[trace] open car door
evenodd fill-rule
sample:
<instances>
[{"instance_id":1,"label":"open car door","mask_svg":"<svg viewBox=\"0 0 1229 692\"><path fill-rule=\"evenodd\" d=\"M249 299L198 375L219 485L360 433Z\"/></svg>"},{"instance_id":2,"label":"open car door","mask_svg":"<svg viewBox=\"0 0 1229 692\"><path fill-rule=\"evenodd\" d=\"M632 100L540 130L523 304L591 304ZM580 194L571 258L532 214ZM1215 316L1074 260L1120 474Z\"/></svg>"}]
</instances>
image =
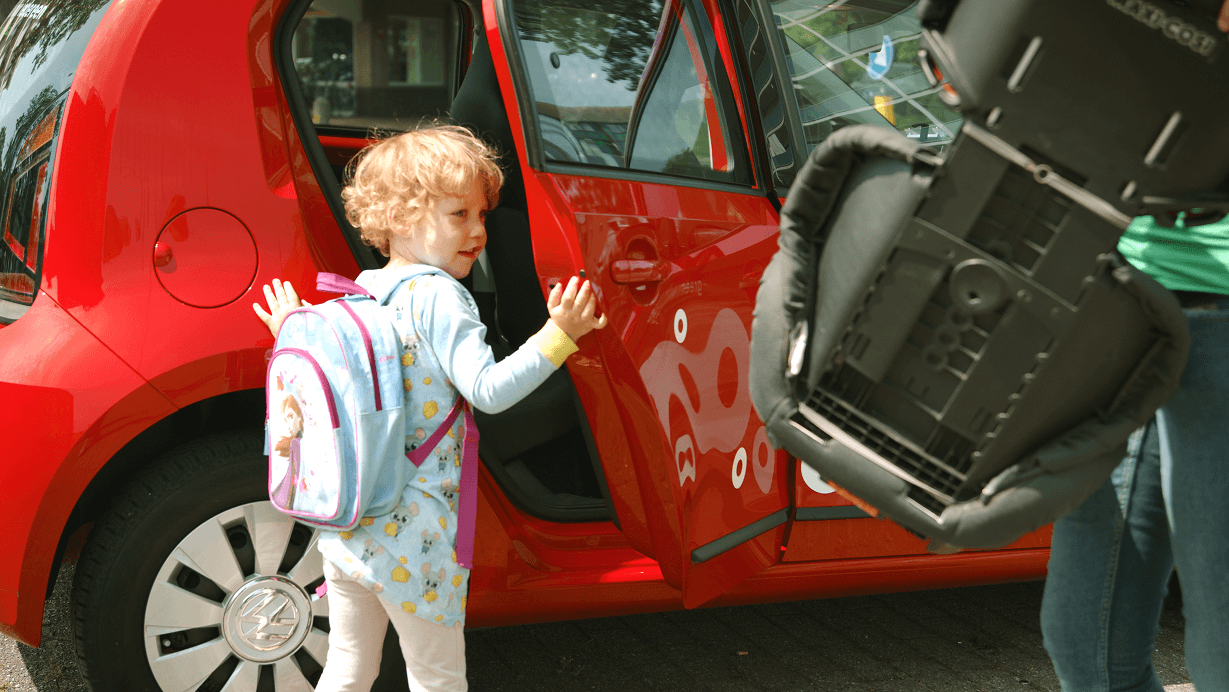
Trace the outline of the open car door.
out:
<instances>
[{"instance_id":1,"label":"open car door","mask_svg":"<svg viewBox=\"0 0 1229 692\"><path fill-rule=\"evenodd\" d=\"M582 349L581 367L593 357L614 397L610 408L597 407L598 397L577 384L595 431L618 410L620 440L597 438L602 464L625 532L634 546L659 560L665 580L682 590L685 606L696 607L777 561L790 505L788 467L769 444L762 424L752 409L748 384L750 325L759 277L776 248L778 216L752 168L748 151L748 123L727 45L714 32L715 7L696 0L494 0L483 8L500 19L497 32L487 16L488 35L509 113L519 113L524 127L514 128L517 149L528 162L524 174L536 268L544 286L582 268L596 287L611 324L596 336L598 354ZM639 535L622 508L643 517L645 535Z\"/></svg>"}]
</instances>

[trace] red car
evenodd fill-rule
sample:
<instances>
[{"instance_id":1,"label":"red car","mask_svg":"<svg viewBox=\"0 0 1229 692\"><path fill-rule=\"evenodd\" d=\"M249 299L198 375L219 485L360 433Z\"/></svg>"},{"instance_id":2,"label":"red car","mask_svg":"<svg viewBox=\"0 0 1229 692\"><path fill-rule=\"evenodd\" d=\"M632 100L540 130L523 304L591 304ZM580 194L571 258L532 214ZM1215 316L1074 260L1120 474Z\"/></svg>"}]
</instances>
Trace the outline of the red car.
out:
<instances>
[{"instance_id":1,"label":"red car","mask_svg":"<svg viewBox=\"0 0 1229 692\"><path fill-rule=\"evenodd\" d=\"M312 303L328 298L310 289L319 270L352 276L381 262L344 220L339 194L345 166L375 132L405 130L424 118L451 117L498 145L509 180L487 222L490 245L471 283L496 350L514 348L543 323L547 285L582 271L594 282L611 325L584 338L564 371L516 408L481 420L483 469L468 624L479 626L1038 578L1044 574L1049 533L1040 531L1002 550L937 556L897 525L872 519L793 459L772 450L747 393L749 330L759 275L775 251L780 201L810 148L843 124L877 121L941 147L961 124L922 76L915 58L919 29L909 0L468 0L239 0L204 4L179 0L27 0L16 5L0 33L0 419L4 423L0 486L10 524L0 535L0 633L37 646L45 599L62 560L77 557L73 620L81 669L97 690L308 690L326 657L328 600L310 597L323 575L313 533L268 505L262 434L264 377L272 340L250 309L272 277L291 280Z\"/></svg>"}]
</instances>

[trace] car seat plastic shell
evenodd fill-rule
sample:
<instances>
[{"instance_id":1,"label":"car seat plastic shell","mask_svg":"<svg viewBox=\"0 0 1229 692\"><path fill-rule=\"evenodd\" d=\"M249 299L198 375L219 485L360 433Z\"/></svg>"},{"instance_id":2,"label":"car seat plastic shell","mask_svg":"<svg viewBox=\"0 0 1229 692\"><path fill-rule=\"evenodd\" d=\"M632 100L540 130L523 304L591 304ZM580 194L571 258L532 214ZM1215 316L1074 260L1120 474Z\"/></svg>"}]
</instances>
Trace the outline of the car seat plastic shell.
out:
<instances>
[{"instance_id":1,"label":"car seat plastic shell","mask_svg":"<svg viewBox=\"0 0 1229 692\"><path fill-rule=\"evenodd\" d=\"M753 395L774 439L825 476L919 534L964 547L995 547L1055 519L1087 496L1120 457L1127 435L1172 393L1184 362L1188 336L1175 300L1163 288L1125 263L1107 276L1098 265L1071 265L1071 271L1097 271L1101 280L1084 279L1077 309L1084 329L1113 324L1124 342L1153 345L1143 353L1114 351L1115 369L1085 370L1088 395L1126 384L1092 420L1083 420L1068 399L1085 399L1070 392L1070 370L1053 369L1025 374L1025 383L1040 382L1012 396L1008 412L974 454L968 476L931 459L960 481L943 495L925 470L929 456L895 417L879 422L842 394L826 393L835 368L853 367L877 387L887 371L867 355L867 338L900 369L909 328L936 282L921 265L905 272L896 252L915 251L943 258L932 269L952 272L947 281L956 281L965 242L954 240L944 256L942 237L913 248L913 228L921 236L927 210L953 199L953 187L933 178L935 159L918 160L919 147L891 131L863 126L839 131L812 153L783 209L781 249L764 275L753 333ZM1072 344L1088 345L1089 335L1074 323L1058 329L1043 355L1067 366L1084 359ZM976 145L957 141L951 166L966 173L981 166ZM845 414L869 428L867 442L846 433ZM1031 295L1045 290L1031 285L1006 293L1027 307ZM879 449L897 448L923 466L887 460ZM914 188L903 182L884 191L882 182L893 174L908 176L914 170ZM805 362L788 362L781 344L805 352ZM1091 221L1071 220L1064 233L1080 233ZM1119 308L1116 302L1143 305L1142 316ZM1014 270L1006 270L989 284L996 292ZM986 459L1004 459L999 466L976 465L984 452ZM946 423L950 410L943 408L932 414ZM1143 359L1135 370L1122 371L1135 357ZM997 302L968 309L1000 310ZM983 489L982 497L969 499L967 491ZM1012 345L999 340L999 351Z\"/></svg>"}]
</instances>

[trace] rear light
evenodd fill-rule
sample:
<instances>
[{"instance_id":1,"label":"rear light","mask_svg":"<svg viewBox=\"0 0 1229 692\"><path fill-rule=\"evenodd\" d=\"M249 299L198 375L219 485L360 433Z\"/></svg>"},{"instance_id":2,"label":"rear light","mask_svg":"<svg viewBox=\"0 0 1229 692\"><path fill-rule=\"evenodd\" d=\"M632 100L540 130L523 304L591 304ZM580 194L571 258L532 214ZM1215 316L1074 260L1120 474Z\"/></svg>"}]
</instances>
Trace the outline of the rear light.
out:
<instances>
[{"instance_id":1,"label":"rear light","mask_svg":"<svg viewBox=\"0 0 1229 692\"><path fill-rule=\"evenodd\" d=\"M10 178L6 181L8 206L3 211L3 241L0 245L0 323L15 321L32 303L37 290L43 247L54 140L59 128L63 106L62 101L44 115L33 128L17 154Z\"/></svg>"}]
</instances>

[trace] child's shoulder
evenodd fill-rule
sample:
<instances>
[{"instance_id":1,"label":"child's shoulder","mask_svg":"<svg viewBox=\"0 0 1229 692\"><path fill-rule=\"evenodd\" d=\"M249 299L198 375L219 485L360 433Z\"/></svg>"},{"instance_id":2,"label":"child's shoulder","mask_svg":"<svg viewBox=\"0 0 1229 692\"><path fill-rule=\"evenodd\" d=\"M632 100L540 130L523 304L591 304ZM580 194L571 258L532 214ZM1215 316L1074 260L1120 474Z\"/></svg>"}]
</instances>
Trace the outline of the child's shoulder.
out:
<instances>
[{"instance_id":1,"label":"child's shoulder","mask_svg":"<svg viewBox=\"0 0 1229 692\"><path fill-rule=\"evenodd\" d=\"M459 299L468 304L473 300L462 284L442 270L424 265L413 265L409 267L387 268L363 271L355 281L380 299L387 294L387 304L394 307L406 308L413 299L421 308L440 299L449 300Z\"/></svg>"}]
</instances>

